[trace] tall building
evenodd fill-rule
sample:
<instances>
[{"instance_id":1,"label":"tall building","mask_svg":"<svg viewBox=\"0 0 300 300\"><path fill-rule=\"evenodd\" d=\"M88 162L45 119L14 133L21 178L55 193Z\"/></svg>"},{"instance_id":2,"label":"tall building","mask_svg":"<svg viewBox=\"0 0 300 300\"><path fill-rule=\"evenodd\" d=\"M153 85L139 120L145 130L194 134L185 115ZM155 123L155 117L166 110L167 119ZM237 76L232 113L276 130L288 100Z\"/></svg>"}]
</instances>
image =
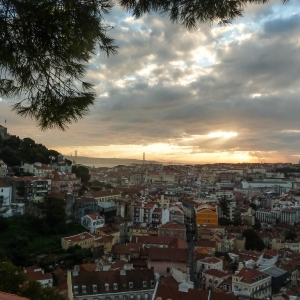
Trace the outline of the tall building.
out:
<instances>
[{"instance_id":1,"label":"tall building","mask_svg":"<svg viewBox=\"0 0 300 300\"><path fill-rule=\"evenodd\" d=\"M0 126L0 135L2 138L3 139L7 139L11 136L7 133L7 128L1 125Z\"/></svg>"}]
</instances>

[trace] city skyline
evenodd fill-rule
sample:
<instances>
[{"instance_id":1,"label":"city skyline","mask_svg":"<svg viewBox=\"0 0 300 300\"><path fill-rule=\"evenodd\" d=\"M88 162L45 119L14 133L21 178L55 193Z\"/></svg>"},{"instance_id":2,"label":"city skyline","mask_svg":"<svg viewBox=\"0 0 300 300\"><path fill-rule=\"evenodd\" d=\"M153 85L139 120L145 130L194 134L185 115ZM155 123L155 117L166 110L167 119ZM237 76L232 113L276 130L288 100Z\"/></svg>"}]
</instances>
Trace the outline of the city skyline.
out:
<instances>
[{"instance_id":1,"label":"city skyline","mask_svg":"<svg viewBox=\"0 0 300 300\"><path fill-rule=\"evenodd\" d=\"M69 155L77 150L79 156L100 157L137 158L145 152L164 161L197 163L222 162L299 162L300 132L298 117L300 110L298 95L299 91L299 77L300 53L299 48L300 10L295 0L284 5L278 0L274 0L264 5L251 5L246 9L244 17L238 19L230 25L222 27L202 25L195 31L189 32L183 27L155 14L151 14L136 20L117 7L108 20L114 27L110 34L119 46L119 53L115 56L107 58L101 53L92 58L86 78L94 84L98 99L88 116L73 125L65 132L55 130L41 132L31 120L21 118L9 110L15 99L0 99L0 124L7 127L10 134L31 138L47 147L58 151L65 155Z\"/></svg>"}]
</instances>

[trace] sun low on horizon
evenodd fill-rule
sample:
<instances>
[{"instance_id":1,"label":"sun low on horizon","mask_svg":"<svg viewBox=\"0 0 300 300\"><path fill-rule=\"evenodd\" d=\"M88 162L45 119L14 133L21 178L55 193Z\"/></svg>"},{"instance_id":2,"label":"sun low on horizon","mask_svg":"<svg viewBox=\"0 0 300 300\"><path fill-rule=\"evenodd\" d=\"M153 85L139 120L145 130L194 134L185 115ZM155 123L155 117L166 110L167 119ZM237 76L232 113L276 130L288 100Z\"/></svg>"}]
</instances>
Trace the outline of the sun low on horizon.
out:
<instances>
[{"instance_id":1,"label":"sun low on horizon","mask_svg":"<svg viewBox=\"0 0 300 300\"><path fill-rule=\"evenodd\" d=\"M288 161L278 153L272 152L265 153L261 152L245 151L241 151L237 149L225 150L201 150L201 141L214 140L214 142L218 141L221 145L225 140L237 138L238 134L237 132L215 131L217 132L211 132L205 135L192 135L189 137L183 137L178 143L174 140L169 143L156 143L144 145L131 144L127 145L122 144L116 145L96 146L85 146L63 147L53 148L56 150L66 156L74 156L76 151L77 155L80 156L96 158L108 158L133 159L142 160L145 153L145 161L155 161L163 163L167 163L171 162L176 163L188 163L192 164L203 163L239 163L246 162L251 163ZM197 140L198 146L188 143Z\"/></svg>"}]
</instances>

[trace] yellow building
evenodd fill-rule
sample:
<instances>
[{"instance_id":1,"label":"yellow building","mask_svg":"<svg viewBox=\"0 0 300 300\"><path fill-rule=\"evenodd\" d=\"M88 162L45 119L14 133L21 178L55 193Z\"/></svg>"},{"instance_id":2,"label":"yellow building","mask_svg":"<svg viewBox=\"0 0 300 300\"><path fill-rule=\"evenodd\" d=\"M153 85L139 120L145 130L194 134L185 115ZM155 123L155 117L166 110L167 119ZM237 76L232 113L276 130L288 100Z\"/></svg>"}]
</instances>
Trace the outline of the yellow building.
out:
<instances>
[{"instance_id":1,"label":"yellow building","mask_svg":"<svg viewBox=\"0 0 300 300\"><path fill-rule=\"evenodd\" d=\"M104 253L110 252L112 248L114 237L112 236L99 236L101 237L96 237L95 240L94 247L101 247L102 245Z\"/></svg>"},{"instance_id":2,"label":"yellow building","mask_svg":"<svg viewBox=\"0 0 300 300\"><path fill-rule=\"evenodd\" d=\"M130 240L130 237L134 235L135 236L149 236L149 228L145 226L135 225L136 226L132 226L128 227L128 237Z\"/></svg>"},{"instance_id":3,"label":"yellow building","mask_svg":"<svg viewBox=\"0 0 300 300\"><path fill-rule=\"evenodd\" d=\"M61 244L63 249L66 250L71 247L73 247L76 245L81 246L79 247L88 249L93 247L94 245L94 236L87 232L84 232L73 236L61 238Z\"/></svg>"},{"instance_id":4,"label":"yellow building","mask_svg":"<svg viewBox=\"0 0 300 300\"><path fill-rule=\"evenodd\" d=\"M205 209L207 208L200 210L199 209L196 213L196 224L199 225L218 225L218 213L210 209Z\"/></svg>"},{"instance_id":5,"label":"yellow building","mask_svg":"<svg viewBox=\"0 0 300 300\"><path fill-rule=\"evenodd\" d=\"M120 235L120 231L114 227L110 224L108 224L105 226L97 229L95 233L105 237L106 236L111 236L113 237L112 244L113 245L117 243L119 243Z\"/></svg>"}]
</instances>

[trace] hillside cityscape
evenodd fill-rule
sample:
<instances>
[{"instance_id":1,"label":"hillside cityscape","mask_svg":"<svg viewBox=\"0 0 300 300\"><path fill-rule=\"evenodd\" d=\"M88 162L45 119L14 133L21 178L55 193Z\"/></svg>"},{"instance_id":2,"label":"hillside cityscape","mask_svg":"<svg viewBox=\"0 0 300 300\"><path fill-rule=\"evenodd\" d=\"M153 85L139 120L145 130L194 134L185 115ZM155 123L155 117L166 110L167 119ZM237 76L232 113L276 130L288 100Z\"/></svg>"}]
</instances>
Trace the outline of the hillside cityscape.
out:
<instances>
[{"instance_id":1,"label":"hillside cityscape","mask_svg":"<svg viewBox=\"0 0 300 300\"><path fill-rule=\"evenodd\" d=\"M79 164L29 138L21 138L7 134L7 128L1 126L0 137L0 263L1 277L13 270L16 276L6 278L0 285L0 290L14 294L15 299L205 299L224 297L229 300L248 299L297 299L300 291L300 164L284 163L246 163L234 164L226 163L183 165L169 165L146 161L108 167L96 167Z\"/></svg>"}]
</instances>

